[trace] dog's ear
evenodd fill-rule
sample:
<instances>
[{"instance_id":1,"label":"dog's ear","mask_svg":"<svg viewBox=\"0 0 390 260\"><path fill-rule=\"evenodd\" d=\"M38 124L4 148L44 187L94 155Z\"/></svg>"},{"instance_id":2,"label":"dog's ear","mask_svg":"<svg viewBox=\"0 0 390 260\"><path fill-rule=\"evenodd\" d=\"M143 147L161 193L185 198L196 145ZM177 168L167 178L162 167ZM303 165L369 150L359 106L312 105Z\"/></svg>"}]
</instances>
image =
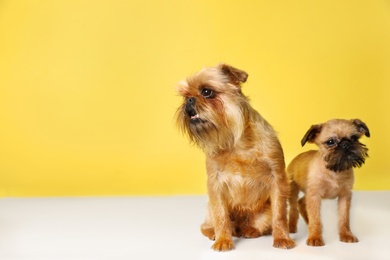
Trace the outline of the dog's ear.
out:
<instances>
[{"instance_id":1,"label":"dog's ear","mask_svg":"<svg viewBox=\"0 0 390 260\"><path fill-rule=\"evenodd\" d=\"M370 133L368 128L366 124L359 119L352 119L352 123L357 127L358 131L365 134L365 136L370 137Z\"/></svg>"},{"instance_id":2,"label":"dog's ear","mask_svg":"<svg viewBox=\"0 0 390 260\"><path fill-rule=\"evenodd\" d=\"M245 71L241 70L226 64L220 64L219 67L221 69L222 73L229 77L230 82L236 85L246 82L248 75Z\"/></svg>"},{"instance_id":3,"label":"dog's ear","mask_svg":"<svg viewBox=\"0 0 390 260\"><path fill-rule=\"evenodd\" d=\"M308 130L304 136L301 141L301 145L303 146L307 143L305 142L313 143L315 139L317 134L320 133L320 132L322 128L322 124L317 124L319 125L312 125L309 130Z\"/></svg>"}]
</instances>

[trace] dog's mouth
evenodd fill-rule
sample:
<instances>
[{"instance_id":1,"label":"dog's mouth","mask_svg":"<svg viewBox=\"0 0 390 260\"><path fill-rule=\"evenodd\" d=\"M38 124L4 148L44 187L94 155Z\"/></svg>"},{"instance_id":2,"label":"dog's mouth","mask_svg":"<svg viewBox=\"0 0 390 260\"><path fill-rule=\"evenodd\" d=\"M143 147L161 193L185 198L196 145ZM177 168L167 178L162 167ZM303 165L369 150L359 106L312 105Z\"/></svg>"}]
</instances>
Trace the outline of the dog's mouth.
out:
<instances>
[{"instance_id":1,"label":"dog's mouth","mask_svg":"<svg viewBox=\"0 0 390 260\"><path fill-rule=\"evenodd\" d=\"M203 122L203 121L200 117L198 112L197 114L197 112L194 108L190 107L186 107L186 112L187 114L190 118L190 123L195 124Z\"/></svg>"},{"instance_id":2,"label":"dog's mouth","mask_svg":"<svg viewBox=\"0 0 390 260\"><path fill-rule=\"evenodd\" d=\"M191 116L190 117L191 120L195 120L200 118L199 115L200 114L196 114Z\"/></svg>"},{"instance_id":3,"label":"dog's mouth","mask_svg":"<svg viewBox=\"0 0 390 260\"><path fill-rule=\"evenodd\" d=\"M201 119L198 113L194 114L196 115L190 115L190 123L195 124L201 123L205 121Z\"/></svg>"}]
</instances>

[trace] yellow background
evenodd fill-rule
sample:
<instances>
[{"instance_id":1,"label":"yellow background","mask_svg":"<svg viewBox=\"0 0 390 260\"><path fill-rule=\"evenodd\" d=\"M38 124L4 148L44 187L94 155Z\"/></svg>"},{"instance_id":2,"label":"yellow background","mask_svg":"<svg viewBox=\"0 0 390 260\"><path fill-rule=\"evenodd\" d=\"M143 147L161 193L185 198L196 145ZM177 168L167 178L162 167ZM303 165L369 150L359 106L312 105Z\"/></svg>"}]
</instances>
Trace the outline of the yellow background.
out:
<instances>
[{"instance_id":1,"label":"yellow background","mask_svg":"<svg viewBox=\"0 0 390 260\"><path fill-rule=\"evenodd\" d=\"M300 141L309 126L333 118L360 118L369 126L372 136L362 140L369 148L370 157L362 168L356 170L355 190L390 189L390 159L388 154L390 126L390 1L343 0L317 1L307 0L263 1L183 0L161 1L156 0L102 1L2 0L0 6L0 196L158 195L179 194L201 194L206 192L206 179L203 154L174 128L174 114L181 101L175 90L175 83L203 67L225 62L247 71L250 75L243 92L252 99L252 104L277 130L284 149L287 163L298 153L316 147L311 144L300 148Z\"/></svg>"}]
</instances>

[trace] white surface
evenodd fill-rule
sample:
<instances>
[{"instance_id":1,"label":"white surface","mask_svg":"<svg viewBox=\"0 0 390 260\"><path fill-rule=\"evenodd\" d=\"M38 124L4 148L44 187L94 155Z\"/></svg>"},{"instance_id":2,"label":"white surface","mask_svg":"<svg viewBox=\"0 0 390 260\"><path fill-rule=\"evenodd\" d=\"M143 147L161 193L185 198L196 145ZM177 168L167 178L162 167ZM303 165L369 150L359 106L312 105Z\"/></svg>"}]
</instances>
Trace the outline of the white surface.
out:
<instances>
[{"instance_id":1,"label":"white surface","mask_svg":"<svg viewBox=\"0 0 390 260\"><path fill-rule=\"evenodd\" d=\"M287 259L291 260L318 259L390 259L390 192L355 192L352 203L351 220L351 228L361 242L354 244L343 243L338 240L336 200L324 201L322 206L325 246L317 248L306 246L307 228L300 217L297 234L291 234L297 245L294 249L286 250L272 248L272 236L249 239L235 239L235 250L228 252L215 252L210 248L213 242L201 235L199 228L204 216L206 196L151 197L145 198L128 197L122 198L64 198L0 199L0 259L106 259L110 260L121 259L232 259L248 260L253 259Z\"/></svg>"}]
</instances>

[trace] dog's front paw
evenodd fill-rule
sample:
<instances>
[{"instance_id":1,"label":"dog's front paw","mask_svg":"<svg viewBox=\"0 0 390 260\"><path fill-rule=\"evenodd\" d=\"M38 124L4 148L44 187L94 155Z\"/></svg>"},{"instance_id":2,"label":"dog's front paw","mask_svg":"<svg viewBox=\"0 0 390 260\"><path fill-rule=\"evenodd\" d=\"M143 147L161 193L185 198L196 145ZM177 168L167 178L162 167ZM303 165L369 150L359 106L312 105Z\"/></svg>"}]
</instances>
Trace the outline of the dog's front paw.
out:
<instances>
[{"instance_id":1,"label":"dog's front paw","mask_svg":"<svg viewBox=\"0 0 390 260\"><path fill-rule=\"evenodd\" d=\"M285 238L281 239L274 239L274 241L273 245L275 248L286 249L290 249L294 247L295 246L295 242L292 239L288 238Z\"/></svg>"},{"instance_id":2,"label":"dog's front paw","mask_svg":"<svg viewBox=\"0 0 390 260\"><path fill-rule=\"evenodd\" d=\"M234 248L234 245L232 239L220 238L221 239L217 239L217 241L213 244L212 249L216 250L217 251L228 251Z\"/></svg>"},{"instance_id":3,"label":"dog's front paw","mask_svg":"<svg viewBox=\"0 0 390 260\"><path fill-rule=\"evenodd\" d=\"M307 245L310 246L323 246L325 245L324 241L322 237L309 237L306 242Z\"/></svg>"},{"instance_id":4,"label":"dog's front paw","mask_svg":"<svg viewBox=\"0 0 390 260\"><path fill-rule=\"evenodd\" d=\"M340 241L348 243L354 243L359 242L358 238L351 233L347 233L343 234L340 234Z\"/></svg>"}]
</instances>

